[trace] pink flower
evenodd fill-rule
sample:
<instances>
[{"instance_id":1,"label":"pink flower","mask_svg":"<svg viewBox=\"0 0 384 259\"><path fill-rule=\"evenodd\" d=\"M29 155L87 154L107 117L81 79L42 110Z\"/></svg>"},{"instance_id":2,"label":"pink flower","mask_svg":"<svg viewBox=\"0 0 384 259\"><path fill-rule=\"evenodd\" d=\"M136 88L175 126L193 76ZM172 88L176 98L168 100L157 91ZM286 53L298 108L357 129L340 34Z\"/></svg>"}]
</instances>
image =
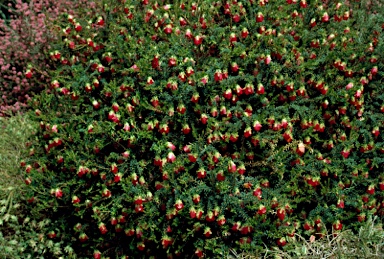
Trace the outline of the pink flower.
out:
<instances>
[{"instance_id":1,"label":"pink flower","mask_svg":"<svg viewBox=\"0 0 384 259\"><path fill-rule=\"evenodd\" d=\"M173 151L175 151L176 147L175 146L172 142L167 142L167 147Z\"/></svg>"},{"instance_id":2,"label":"pink flower","mask_svg":"<svg viewBox=\"0 0 384 259\"><path fill-rule=\"evenodd\" d=\"M351 82L347 84L345 88L347 89L345 90L348 90L352 88L353 88L354 84Z\"/></svg>"},{"instance_id":3,"label":"pink flower","mask_svg":"<svg viewBox=\"0 0 384 259\"><path fill-rule=\"evenodd\" d=\"M167 162L169 163L173 163L176 159L176 157L173 152L169 152L167 156Z\"/></svg>"}]
</instances>

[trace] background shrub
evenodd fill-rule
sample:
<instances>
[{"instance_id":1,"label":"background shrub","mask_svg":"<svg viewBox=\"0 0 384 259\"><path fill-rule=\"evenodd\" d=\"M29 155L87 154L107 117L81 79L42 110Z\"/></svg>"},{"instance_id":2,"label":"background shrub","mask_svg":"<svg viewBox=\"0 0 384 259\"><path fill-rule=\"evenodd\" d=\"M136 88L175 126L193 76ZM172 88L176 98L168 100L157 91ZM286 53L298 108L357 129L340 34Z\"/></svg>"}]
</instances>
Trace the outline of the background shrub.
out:
<instances>
[{"instance_id":1,"label":"background shrub","mask_svg":"<svg viewBox=\"0 0 384 259\"><path fill-rule=\"evenodd\" d=\"M62 60L49 72L52 82L31 104L36 112L30 116L40 125L31 143L31 155L23 168L30 179L28 197L32 212L52 220L54 224L48 235L69 243L80 256L157 256L192 255L221 256L230 247L235 249L258 249L264 245L290 247L296 233L307 237L323 238L328 228L336 232L346 228L356 231L369 216L376 215L383 220L383 137L380 133L384 119L382 44L383 17L380 13L367 15L360 2L351 2L347 5L332 2L256 1L204 1L200 3L159 4L153 1L104 2L102 16L64 16L56 22L63 30L62 39L52 43L52 50L60 51Z\"/></svg>"},{"instance_id":2,"label":"background shrub","mask_svg":"<svg viewBox=\"0 0 384 259\"><path fill-rule=\"evenodd\" d=\"M4 116L6 110L15 112L27 109L27 102L33 94L41 91L50 80L49 75L45 72L49 67L51 57L49 57L50 50L49 43L55 39L57 35L51 25L54 20L62 13L75 14L87 13L96 7L95 2L64 0L54 1L50 0L30 1L16 0L18 1L6 1L7 6L3 3L1 7L0 28L0 93L1 97L0 106L0 116ZM35 70L35 75L34 80L27 80L24 74L32 65Z\"/></svg>"}]
</instances>

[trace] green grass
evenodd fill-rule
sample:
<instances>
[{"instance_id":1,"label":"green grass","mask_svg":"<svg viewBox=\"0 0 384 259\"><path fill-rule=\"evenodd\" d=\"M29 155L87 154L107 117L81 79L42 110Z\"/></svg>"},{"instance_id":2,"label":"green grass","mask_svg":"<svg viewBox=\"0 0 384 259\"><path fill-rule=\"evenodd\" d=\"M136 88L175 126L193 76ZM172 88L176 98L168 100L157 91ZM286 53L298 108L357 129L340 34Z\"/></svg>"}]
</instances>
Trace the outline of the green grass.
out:
<instances>
[{"instance_id":1,"label":"green grass","mask_svg":"<svg viewBox=\"0 0 384 259\"><path fill-rule=\"evenodd\" d=\"M19 115L8 117L0 117L0 231L0 258L16 258L20 248L19 241L25 233L21 233L21 225L19 225L19 221L23 220L22 216L23 206L23 196L25 188L23 173L19 165L24 156L25 158L28 152L25 146L28 136L30 136L33 127L30 121L25 116L18 114Z\"/></svg>"},{"instance_id":2,"label":"green grass","mask_svg":"<svg viewBox=\"0 0 384 259\"><path fill-rule=\"evenodd\" d=\"M20 199L23 194L23 191L25 187L23 173L20 164L21 160L28 155L28 150L25 145L29 136L30 136L33 129L33 124L24 116L19 114L11 117L0 117L0 188L1 212L11 212L14 207Z\"/></svg>"},{"instance_id":3,"label":"green grass","mask_svg":"<svg viewBox=\"0 0 384 259\"><path fill-rule=\"evenodd\" d=\"M297 234L290 242L290 246L285 249L284 251L276 247L275 249L266 249L260 253L260 252L255 255L249 252L239 253L231 250L232 254L228 258L234 259L237 258L245 259L268 258L291 259L368 259L379 259L384 258L384 233L383 228L377 217L373 218L370 217L360 229L358 234L354 234L351 230L346 230L334 235L334 233L330 233L321 239L311 240L313 241L308 240Z\"/></svg>"},{"instance_id":4,"label":"green grass","mask_svg":"<svg viewBox=\"0 0 384 259\"><path fill-rule=\"evenodd\" d=\"M27 216L24 197L27 189L24 180L25 174L20 166L21 161L28 156L29 150L25 145L31 135L36 125L32 124L27 115L17 114L17 115L4 118L0 116L0 259L53 258L52 255L56 258L77 258L72 255L72 249L60 240L51 240L46 237L47 230L51 228L51 219L36 219Z\"/></svg>"}]
</instances>

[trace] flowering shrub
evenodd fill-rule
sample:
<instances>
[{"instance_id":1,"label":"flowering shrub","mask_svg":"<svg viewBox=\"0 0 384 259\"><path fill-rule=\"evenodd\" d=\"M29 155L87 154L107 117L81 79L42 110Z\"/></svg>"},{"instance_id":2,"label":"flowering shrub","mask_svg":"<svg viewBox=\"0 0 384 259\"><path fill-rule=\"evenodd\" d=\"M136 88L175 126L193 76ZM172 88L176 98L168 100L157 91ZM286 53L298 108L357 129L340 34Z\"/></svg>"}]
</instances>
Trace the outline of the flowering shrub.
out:
<instances>
[{"instance_id":1,"label":"flowering shrub","mask_svg":"<svg viewBox=\"0 0 384 259\"><path fill-rule=\"evenodd\" d=\"M49 238L67 239L81 256L155 256L191 255L212 257L232 248L256 248L262 245L288 247L295 235L322 237L330 227L336 232L346 228L356 229L371 213L383 218L384 175L382 171L384 147L381 131L384 119L383 64L382 60L384 19L381 13L367 15L359 2L322 4L318 1L204 1L171 5L148 0L111 2L104 5L104 15L87 17L67 16L56 22L63 30L62 39L52 43L52 52L60 52L60 59L49 73L52 79L48 87L30 103L35 109L34 120L41 124L30 144L30 156L23 165L30 190L28 198L32 209L57 222L57 227L47 234ZM32 67L27 77L35 78Z\"/></svg>"},{"instance_id":2,"label":"flowering shrub","mask_svg":"<svg viewBox=\"0 0 384 259\"><path fill-rule=\"evenodd\" d=\"M48 43L56 38L55 34L50 25L60 14L68 12L72 14L86 12L95 8L95 3L87 1L78 1L66 0L54 1L50 0L32 1L26 1L18 0L16 1L9 1L7 13L8 17L4 16L0 21L0 39L1 43L0 48L0 93L1 97L0 106L0 116L4 116L5 111L15 111L24 110L30 97L44 88L44 84L50 81L49 77L46 73L42 73L34 77L34 80L28 80L24 75L28 68L33 64L34 70L44 71L50 68L46 53L50 52Z\"/></svg>"}]
</instances>

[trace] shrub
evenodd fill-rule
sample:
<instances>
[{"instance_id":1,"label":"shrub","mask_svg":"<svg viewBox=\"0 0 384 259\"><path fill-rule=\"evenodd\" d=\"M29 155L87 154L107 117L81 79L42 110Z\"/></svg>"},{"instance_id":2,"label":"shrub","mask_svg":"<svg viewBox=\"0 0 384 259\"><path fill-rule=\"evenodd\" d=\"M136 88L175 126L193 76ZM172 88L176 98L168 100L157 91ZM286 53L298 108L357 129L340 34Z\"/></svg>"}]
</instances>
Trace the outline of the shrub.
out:
<instances>
[{"instance_id":1,"label":"shrub","mask_svg":"<svg viewBox=\"0 0 384 259\"><path fill-rule=\"evenodd\" d=\"M7 6L1 6L5 14L0 19L0 42L2 43L0 47L0 93L1 97L0 106L0 116L4 116L7 111L24 111L27 107L27 102L34 94L44 89L44 84L50 82L48 75L44 73L34 77L34 80L27 80L24 75L26 70L32 65L36 71L44 71L49 69L49 58L46 54L50 52L49 43L55 39L56 35L50 24L62 13L78 14L85 13L95 7L95 2L66 0L54 1L50 0L32 1L26 1L18 0L16 1L9 1Z\"/></svg>"},{"instance_id":2,"label":"shrub","mask_svg":"<svg viewBox=\"0 0 384 259\"><path fill-rule=\"evenodd\" d=\"M383 138L379 131L383 126L384 99L382 79L383 17L380 13L367 15L360 2L322 4L318 1L234 1L230 2L212 1L171 4L145 1L105 2L103 15L88 17L66 16L56 23L64 30L62 40L52 43L52 50L60 51L63 61L49 72L53 82L31 104L36 112L30 115L40 124L31 144L31 155L23 168L30 179L28 198L33 212L53 220L56 238L69 243L80 256L157 256L192 255L220 256L229 249L258 249L264 245L289 247L295 234L323 238L327 228L337 231L347 228L355 231L369 215L383 216Z\"/></svg>"}]
</instances>

